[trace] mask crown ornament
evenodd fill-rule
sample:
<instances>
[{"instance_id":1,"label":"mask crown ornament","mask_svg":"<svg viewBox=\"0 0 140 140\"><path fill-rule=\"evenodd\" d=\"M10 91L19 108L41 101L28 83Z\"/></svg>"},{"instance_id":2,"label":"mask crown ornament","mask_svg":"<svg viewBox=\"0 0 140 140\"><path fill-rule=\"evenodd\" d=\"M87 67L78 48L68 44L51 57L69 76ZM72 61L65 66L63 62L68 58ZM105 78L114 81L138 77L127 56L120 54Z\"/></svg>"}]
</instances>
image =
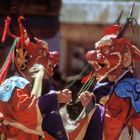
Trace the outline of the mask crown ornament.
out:
<instances>
[{"instance_id":1,"label":"mask crown ornament","mask_svg":"<svg viewBox=\"0 0 140 140\"><path fill-rule=\"evenodd\" d=\"M48 48L48 44L47 42L37 38L33 36L32 32L30 30L25 21L25 19L23 16L19 16L18 18L18 22L20 31L20 36L17 36L12 34L9 29L9 25L11 21L11 18L9 17L6 18L5 23L5 27L2 39L4 42L7 34L9 35L16 40L14 44L15 44L13 48L12 49L9 59L7 59L7 63L8 63L7 69L9 69L8 67L10 67L10 63L12 63L12 58L16 69L19 74L20 75L28 79L29 80L31 80L31 74L29 71L30 68L35 64L39 64L43 66L45 70L46 75L52 73L53 69L52 69L58 62L59 64L59 59L60 57L58 52L54 51L55 52L50 52ZM47 68L51 65L52 66L51 69Z\"/></svg>"}]
</instances>

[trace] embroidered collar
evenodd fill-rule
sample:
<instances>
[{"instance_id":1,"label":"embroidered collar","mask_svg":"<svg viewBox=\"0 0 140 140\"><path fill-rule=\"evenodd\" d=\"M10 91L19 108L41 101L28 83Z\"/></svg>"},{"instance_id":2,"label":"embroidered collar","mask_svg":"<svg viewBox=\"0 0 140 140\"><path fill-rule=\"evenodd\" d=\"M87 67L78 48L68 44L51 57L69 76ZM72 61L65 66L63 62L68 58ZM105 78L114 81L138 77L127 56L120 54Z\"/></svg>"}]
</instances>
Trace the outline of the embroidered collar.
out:
<instances>
[{"instance_id":1,"label":"embroidered collar","mask_svg":"<svg viewBox=\"0 0 140 140\"><path fill-rule=\"evenodd\" d=\"M16 87L22 89L28 84L31 83L24 78L18 76L14 76L12 77L11 77L5 80L0 86L0 101L7 102L9 101L12 95L12 93L15 88Z\"/></svg>"}]
</instances>

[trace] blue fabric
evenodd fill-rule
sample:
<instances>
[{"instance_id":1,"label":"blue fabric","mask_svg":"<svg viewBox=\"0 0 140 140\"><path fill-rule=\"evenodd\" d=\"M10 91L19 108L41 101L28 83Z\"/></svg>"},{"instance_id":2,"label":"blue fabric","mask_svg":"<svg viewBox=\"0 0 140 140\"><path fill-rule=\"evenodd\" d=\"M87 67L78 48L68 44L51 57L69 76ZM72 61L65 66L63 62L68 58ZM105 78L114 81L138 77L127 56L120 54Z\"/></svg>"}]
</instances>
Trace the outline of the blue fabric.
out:
<instances>
[{"instance_id":1,"label":"blue fabric","mask_svg":"<svg viewBox=\"0 0 140 140\"><path fill-rule=\"evenodd\" d=\"M115 89L116 95L122 98L127 98L128 96L131 100L131 104L132 102L133 108L134 108L136 112L140 112L140 80L139 80L132 78L126 78L128 79L124 79L118 83Z\"/></svg>"},{"instance_id":2,"label":"blue fabric","mask_svg":"<svg viewBox=\"0 0 140 140\"><path fill-rule=\"evenodd\" d=\"M0 86L0 101L7 102L9 101L12 95L12 93L15 87L22 89L28 84L31 83L24 78L18 76L14 76L12 77L11 77L5 80Z\"/></svg>"},{"instance_id":3,"label":"blue fabric","mask_svg":"<svg viewBox=\"0 0 140 140\"><path fill-rule=\"evenodd\" d=\"M108 84L108 82L101 83L97 82L94 89L95 90L100 87L107 86Z\"/></svg>"}]
</instances>

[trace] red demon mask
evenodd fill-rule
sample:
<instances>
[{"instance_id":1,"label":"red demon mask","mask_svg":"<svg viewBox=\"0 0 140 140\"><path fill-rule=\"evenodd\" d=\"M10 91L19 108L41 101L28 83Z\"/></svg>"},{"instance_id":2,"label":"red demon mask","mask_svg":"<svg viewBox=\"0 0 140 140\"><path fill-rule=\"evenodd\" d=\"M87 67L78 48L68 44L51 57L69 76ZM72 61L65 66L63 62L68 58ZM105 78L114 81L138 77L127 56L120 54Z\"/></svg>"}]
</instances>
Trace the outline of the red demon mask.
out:
<instances>
[{"instance_id":1,"label":"red demon mask","mask_svg":"<svg viewBox=\"0 0 140 140\"><path fill-rule=\"evenodd\" d=\"M106 35L99 41L95 44L95 50L88 51L86 55L86 59L93 65L95 69L95 73L98 80L99 79L107 76L110 74L118 74L127 68L128 68L133 65L133 60L140 60L140 51L126 39L124 38L117 39L115 34L109 34L111 35Z\"/></svg>"},{"instance_id":2,"label":"red demon mask","mask_svg":"<svg viewBox=\"0 0 140 140\"><path fill-rule=\"evenodd\" d=\"M15 65L19 74L23 76L28 78L30 81L31 75L29 69L35 64L40 64L44 66L45 70L45 74L49 75L47 76L52 76L53 74L53 67L58 63L59 59L59 53L54 51L55 52L49 52L48 47L47 41L46 43L45 41L35 38L34 37L34 42L31 42L23 25L21 21L23 18L24 17L20 17L18 21L19 21L20 30L21 36L17 44L16 45L14 55L14 59Z\"/></svg>"}]
</instances>

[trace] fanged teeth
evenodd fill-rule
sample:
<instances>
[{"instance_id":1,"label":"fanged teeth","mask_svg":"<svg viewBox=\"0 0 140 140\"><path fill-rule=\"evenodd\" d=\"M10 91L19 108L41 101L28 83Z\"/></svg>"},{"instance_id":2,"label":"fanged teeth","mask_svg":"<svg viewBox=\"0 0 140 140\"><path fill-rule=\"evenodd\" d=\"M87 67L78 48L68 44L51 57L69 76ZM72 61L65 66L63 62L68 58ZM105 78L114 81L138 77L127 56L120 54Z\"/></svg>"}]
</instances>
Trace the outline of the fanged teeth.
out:
<instances>
[{"instance_id":1,"label":"fanged teeth","mask_svg":"<svg viewBox=\"0 0 140 140\"><path fill-rule=\"evenodd\" d=\"M96 71L98 71L102 68L98 65L98 67L95 67Z\"/></svg>"},{"instance_id":2,"label":"fanged teeth","mask_svg":"<svg viewBox=\"0 0 140 140\"><path fill-rule=\"evenodd\" d=\"M94 66L96 71L100 70L101 68L101 67L98 63L98 62L89 61L91 62L88 62Z\"/></svg>"}]
</instances>

